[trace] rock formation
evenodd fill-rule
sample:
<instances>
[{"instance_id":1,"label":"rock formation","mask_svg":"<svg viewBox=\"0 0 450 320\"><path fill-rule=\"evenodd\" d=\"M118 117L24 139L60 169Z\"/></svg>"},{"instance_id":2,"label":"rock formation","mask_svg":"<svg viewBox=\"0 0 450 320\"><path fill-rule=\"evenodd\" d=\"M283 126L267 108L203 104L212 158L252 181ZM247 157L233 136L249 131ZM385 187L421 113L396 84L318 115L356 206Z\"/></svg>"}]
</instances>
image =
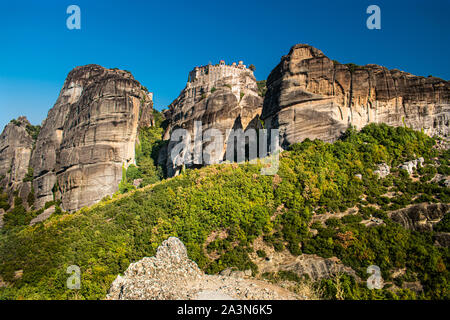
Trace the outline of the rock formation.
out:
<instances>
[{"instance_id":1,"label":"rock formation","mask_svg":"<svg viewBox=\"0 0 450 320\"><path fill-rule=\"evenodd\" d=\"M241 279L224 276L212 275L206 275L198 268L197 264L188 258L185 246L178 238L172 237L162 243L158 249L155 257L147 257L129 266L122 277L120 274L112 284L106 299L113 300L203 300L228 299L246 300L299 299L294 293L266 282L252 279Z\"/></svg>"},{"instance_id":2,"label":"rock formation","mask_svg":"<svg viewBox=\"0 0 450 320\"><path fill-rule=\"evenodd\" d=\"M227 130L234 129L240 129L257 128L259 124L259 118L262 108L263 99L259 96L256 81L252 71L240 62L239 64L227 65L223 61L217 66L210 65L196 68L189 74L189 80L179 96L170 106L165 115L169 122L169 126L164 135L164 140L170 140L172 132L179 128L185 129L191 136L191 151L193 150L196 131L195 126L195 121L201 121L201 129L204 134L210 128L219 130L223 134L222 149L217 155L213 151L207 155L211 157L209 161L216 163L224 159L228 136L226 136ZM170 152L178 142L174 141L169 144L162 161L166 163L169 175L176 174L179 169L170 159ZM199 165L204 164L206 159L202 159ZM204 148L209 144L204 144Z\"/></svg>"},{"instance_id":3,"label":"rock formation","mask_svg":"<svg viewBox=\"0 0 450 320\"><path fill-rule=\"evenodd\" d=\"M300 277L307 275L309 279L316 281L327 278L332 278L338 274L346 273L354 277L359 281L360 279L352 268L345 265L336 257L325 258L315 255L303 253L299 256L292 255L287 249L280 251L276 251L272 246L268 246L260 236L253 244L254 250L261 250L266 253L266 257L260 257L254 252L250 254L251 259L258 267L259 274L270 273L275 273L281 271L288 271L296 274Z\"/></svg>"},{"instance_id":4,"label":"rock formation","mask_svg":"<svg viewBox=\"0 0 450 320\"><path fill-rule=\"evenodd\" d=\"M23 179L29 166L34 170L33 185L36 198L35 207L40 208L49 201L61 199L63 210L74 211L84 206L88 206L115 192L122 177L122 168L135 162L135 146L139 126L152 124L152 94L147 92L129 72L116 69L107 69L97 65L87 65L73 69L69 74L58 98L43 124L31 156L32 139L26 135L25 124L18 126L8 125L0 141L0 172L8 170L8 166L14 165L10 173L18 177L14 181Z\"/></svg>"},{"instance_id":5,"label":"rock formation","mask_svg":"<svg viewBox=\"0 0 450 320\"><path fill-rule=\"evenodd\" d=\"M415 169L419 169L418 168L423 166L424 160L423 156L422 158L421 156L420 158L405 162L401 165L398 167L401 169L403 169L407 171L409 175L412 175Z\"/></svg>"},{"instance_id":6,"label":"rock formation","mask_svg":"<svg viewBox=\"0 0 450 320\"><path fill-rule=\"evenodd\" d=\"M441 203L433 204L429 204L424 203L415 205L389 213L391 219L396 222L400 224L405 228L410 230L419 231L433 231L433 225L437 223L448 213L450 209L450 205Z\"/></svg>"},{"instance_id":7,"label":"rock formation","mask_svg":"<svg viewBox=\"0 0 450 320\"><path fill-rule=\"evenodd\" d=\"M421 130L430 135L449 136L450 85L448 81L433 77L424 78L394 69L390 70L374 64L364 66L344 65L329 59L319 50L308 45L298 44L293 47L268 77L267 84L268 91L265 97L261 119L265 121L266 128L280 128L281 142L283 147L301 141L306 138L313 139L317 138L326 141L334 141L350 124L359 129L369 123L384 123L394 126L408 126L415 130Z\"/></svg>"}]
</instances>

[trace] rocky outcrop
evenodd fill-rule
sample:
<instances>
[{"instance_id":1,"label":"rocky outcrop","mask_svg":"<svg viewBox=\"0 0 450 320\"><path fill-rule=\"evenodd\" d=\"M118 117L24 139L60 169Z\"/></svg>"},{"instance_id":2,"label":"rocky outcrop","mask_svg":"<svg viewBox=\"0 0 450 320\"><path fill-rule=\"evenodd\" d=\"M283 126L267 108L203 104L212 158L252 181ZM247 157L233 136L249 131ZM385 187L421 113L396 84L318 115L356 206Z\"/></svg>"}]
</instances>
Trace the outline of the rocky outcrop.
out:
<instances>
[{"instance_id":1,"label":"rocky outcrop","mask_svg":"<svg viewBox=\"0 0 450 320\"><path fill-rule=\"evenodd\" d=\"M24 117L19 117L18 119L10 122L4 129L0 137L0 187L4 187L6 191L11 190L23 190L26 195L28 194L30 185L23 181L28 172L30 159L33 148L33 139L27 130L30 125L29 121Z\"/></svg>"},{"instance_id":2,"label":"rocky outcrop","mask_svg":"<svg viewBox=\"0 0 450 320\"><path fill-rule=\"evenodd\" d=\"M400 164L399 168L407 171L409 175L411 175L413 174L415 169L419 169L418 168L423 166L424 160L423 156L422 158L421 156L420 158L405 162L401 165Z\"/></svg>"},{"instance_id":3,"label":"rocky outcrop","mask_svg":"<svg viewBox=\"0 0 450 320\"><path fill-rule=\"evenodd\" d=\"M135 145L138 135L138 127L152 125L152 97L129 72L116 69L107 69L97 65L88 65L73 69L68 76L57 100L43 124L31 155L33 141L26 133L25 124L17 126L9 123L0 141L1 147L0 156L0 172L7 171L12 165L11 174L15 177L13 181L21 181L27 172L28 166L33 169L33 186L36 198L35 205L37 209L42 208L46 202L61 199L64 211L75 211L84 206L88 206L115 192L122 177L122 168L135 162Z\"/></svg>"},{"instance_id":4,"label":"rocky outcrop","mask_svg":"<svg viewBox=\"0 0 450 320\"><path fill-rule=\"evenodd\" d=\"M190 74L189 81L177 99L169 106L169 110L164 114L169 123L168 127L164 135L164 140L170 140L173 131L180 128L187 130L191 137L191 148L189 152L193 151L196 132L195 121L201 121L201 130L203 134L209 129L217 129L222 133L223 141L219 144L223 146L217 154L214 152L208 153L209 160L203 159L198 163L186 163L187 167L191 166L216 163L224 159L228 139L227 130L234 129L241 129L256 128L260 125L259 118L262 108L263 99L258 94L257 83L252 71L241 64L229 66L222 63L215 66L210 65L194 69ZM170 158L170 153L179 141L171 141L161 161L166 163L169 176L177 173L179 169ZM208 143L204 143L203 148L207 147Z\"/></svg>"},{"instance_id":5,"label":"rocky outcrop","mask_svg":"<svg viewBox=\"0 0 450 320\"><path fill-rule=\"evenodd\" d=\"M46 220L55 212L55 206L51 206L38 215L30 221L29 225L33 225Z\"/></svg>"},{"instance_id":6,"label":"rocky outcrop","mask_svg":"<svg viewBox=\"0 0 450 320\"><path fill-rule=\"evenodd\" d=\"M424 78L394 69L390 70L384 67L372 64L364 66L344 65L329 59L319 50L308 45L298 44L291 49L288 55L284 56L279 64L270 74L267 81L267 90L261 117L265 122L267 128L279 128L282 147L301 141L306 138L313 139L317 138L326 141L334 141L350 125L360 128L369 123L384 123L394 126L407 126L417 130L421 130L430 135L449 136L450 95L450 82L434 77Z\"/></svg>"},{"instance_id":7,"label":"rocky outcrop","mask_svg":"<svg viewBox=\"0 0 450 320\"><path fill-rule=\"evenodd\" d=\"M4 221L3 220L5 212L4 209L0 208L0 228L2 228L4 224Z\"/></svg>"},{"instance_id":8,"label":"rocky outcrop","mask_svg":"<svg viewBox=\"0 0 450 320\"><path fill-rule=\"evenodd\" d=\"M162 243L158 249L155 257L145 258L129 266L122 277L120 274L112 284L106 299L113 300L199 300L229 299L245 300L280 299L299 299L296 295L284 289L263 281L251 279L243 279L214 275L205 275L194 262L188 258L185 246L179 239L172 237Z\"/></svg>"},{"instance_id":9,"label":"rocky outcrop","mask_svg":"<svg viewBox=\"0 0 450 320\"><path fill-rule=\"evenodd\" d=\"M296 274L301 278L306 276L311 280L315 281L328 278L332 278L339 274L344 273L353 276L356 280L360 280L355 271L351 268L345 265L336 257L324 258L316 255L303 253L299 256L296 256L290 253L289 250L285 249L281 251L276 251L273 247L266 244L260 236L254 241L253 246L254 252L249 255L251 259L258 267L259 274L270 273L276 273L280 271L289 271ZM259 249L265 253L265 257L259 257L256 253Z\"/></svg>"},{"instance_id":10,"label":"rocky outcrop","mask_svg":"<svg viewBox=\"0 0 450 320\"><path fill-rule=\"evenodd\" d=\"M450 205L441 203L437 204L431 204L421 203L423 204L412 205L412 206L389 213L391 219L396 222L400 224L407 229L411 230L420 231L433 231L433 225L437 223L448 213L450 209Z\"/></svg>"}]
</instances>

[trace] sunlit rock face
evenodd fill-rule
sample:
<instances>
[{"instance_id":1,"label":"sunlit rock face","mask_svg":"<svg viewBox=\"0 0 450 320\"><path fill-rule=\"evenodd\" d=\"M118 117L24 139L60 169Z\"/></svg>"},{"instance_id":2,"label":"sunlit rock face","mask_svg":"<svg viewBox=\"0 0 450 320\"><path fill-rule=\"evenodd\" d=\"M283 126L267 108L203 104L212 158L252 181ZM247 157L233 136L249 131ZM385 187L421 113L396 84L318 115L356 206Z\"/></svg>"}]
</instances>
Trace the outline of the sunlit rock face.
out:
<instances>
[{"instance_id":1,"label":"sunlit rock face","mask_svg":"<svg viewBox=\"0 0 450 320\"><path fill-rule=\"evenodd\" d=\"M449 136L450 82L434 77L419 77L396 69L392 70L376 65L370 64L365 66L345 65L329 59L319 50L308 45L298 44L291 49L288 55L284 56L279 64L270 74L267 81L268 90L265 99L261 117L268 128L280 128L281 144L285 146L307 139L320 139L326 141L335 141L350 124L359 129L370 123L384 123L394 126L407 126L417 130L421 130L430 135L439 135L445 137Z\"/></svg>"},{"instance_id":2,"label":"sunlit rock face","mask_svg":"<svg viewBox=\"0 0 450 320\"><path fill-rule=\"evenodd\" d=\"M43 123L31 160L31 165L34 170L33 184L36 195L36 207L40 209L46 202L61 198L63 209L73 212L84 206L88 206L115 192L122 177L122 167L135 162L135 146L139 125L151 125L152 94L145 91L129 72L115 69L107 69L97 65L88 65L73 69L69 74L54 106Z\"/></svg>"},{"instance_id":3,"label":"sunlit rock face","mask_svg":"<svg viewBox=\"0 0 450 320\"><path fill-rule=\"evenodd\" d=\"M220 161L224 159L228 140L227 130L236 129L245 130L258 127L259 123L259 117L261 113L263 100L258 94L257 83L252 71L242 64L225 65L222 61L220 65L199 67L191 71L187 84L178 97L170 106L165 115L168 120L169 124L164 136L165 140L170 140L172 133L177 129L185 129L190 134L192 143L188 152L192 154L196 133L200 131L204 134L209 129L215 129L219 131L223 138L218 148L211 148L211 152L207 152L208 162L204 158L198 165L208 164ZM173 162L171 158L171 152L178 141L171 141L164 153L162 161L167 167L168 176L176 174L179 169ZM195 126L196 121L201 122L201 129L196 131ZM210 144L206 141L203 145L203 151Z\"/></svg>"}]
</instances>

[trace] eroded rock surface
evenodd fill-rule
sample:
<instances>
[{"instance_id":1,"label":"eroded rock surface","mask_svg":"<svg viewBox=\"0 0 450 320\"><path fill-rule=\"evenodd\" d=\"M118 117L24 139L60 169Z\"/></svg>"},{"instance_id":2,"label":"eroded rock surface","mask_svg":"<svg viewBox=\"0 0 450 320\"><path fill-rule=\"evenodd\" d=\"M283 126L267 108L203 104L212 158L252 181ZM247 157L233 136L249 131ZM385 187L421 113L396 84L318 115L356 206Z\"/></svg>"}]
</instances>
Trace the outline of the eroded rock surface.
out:
<instances>
[{"instance_id":1,"label":"eroded rock surface","mask_svg":"<svg viewBox=\"0 0 450 320\"><path fill-rule=\"evenodd\" d=\"M76 68L69 73L55 105L49 112L40 132L31 160L31 165L35 171L33 184L36 194L36 207L40 209L46 202L61 198L63 210L72 211L90 205L115 192L122 176L122 166L127 166L135 162L134 151L139 125L149 125L151 121L152 95L147 93L129 72L115 69L107 69L97 65L89 65Z\"/></svg>"},{"instance_id":2,"label":"eroded rock surface","mask_svg":"<svg viewBox=\"0 0 450 320\"><path fill-rule=\"evenodd\" d=\"M209 129L217 129L222 135L224 140L219 142L218 152L206 152L208 159L204 158L197 162L186 166L216 163L224 158L228 140L227 130L234 129L246 130L250 128L256 128L260 126L259 117L262 109L263 99L258 94L257 83L252 71L242 64L238 65L226 65L222 62L219 66L210 65L194 69L190 74L188 83L179 96L170 106L165 115L169 122L164 138L169 141L172 133L179 128L187 130L191 137L191 153L193 149L195 137L201 131L200 135L206 140L205 132ZM167 166L169 175L177 174L179 167L171 161L170 156L171 152L178 141L169 143L164 160ZM195 121L201 121L201 130L195 129ZM203 148L207 147L210 143L204 143Z\"/></svg>"},{"instance_id":3,"label":"eroded rock surface","mask_svg":"<svg viewBox=\"0 0 450 320\"><path fill-rule=\"evenodd\" d=\"M247 300L260 299L299 299L294 293L266 282L252 279L241 279L215 275L205 275L192 260L188 258L185 246L179 239L172 237L162 243L158 249L155 257L146 258L131 264L122 276L118 276L111 286L107 299L112 300L173 300L186 299L190 300L207 299L243 299Z\"/></svg>"},{"instance_id":4,"label":"eroded rock surface","mask_svg":"<svg viewBox=\"0 0 450 320\"><path fill-rule=\"evenodd\" d=\"M389 213L391 219L400 224L407 229L411 230L422 231L432 231L433 225L437 223L448 213L450 209L450 205L441 203L437 204L431 204L424 203L415 205Z\"/></svg>"},{"instance_id":5,"label":"eroded rock surface","mask_svg":"<svg viewBox=\"0 0 450 320\"><path fill-rule=\"evenodd\" d=\"M450 97L450 82L434 77L421 77L397 70L389 70L384 67L372 64L364 66L344 65L330 59L319 50L308 45L298 44L291 49L288 55L284 56L279 64L270 74L267 81L268 88L261 117L265 122L267 128L280 128L281 144L285 146L302 141L306 138L313 139L317 138L326 141L334 141L351 124L359 129L369 123L384 123L394 126L407 126L417 130L423 129L426 134L448 137L449 131Z\"/></svg>"}]
</instances>

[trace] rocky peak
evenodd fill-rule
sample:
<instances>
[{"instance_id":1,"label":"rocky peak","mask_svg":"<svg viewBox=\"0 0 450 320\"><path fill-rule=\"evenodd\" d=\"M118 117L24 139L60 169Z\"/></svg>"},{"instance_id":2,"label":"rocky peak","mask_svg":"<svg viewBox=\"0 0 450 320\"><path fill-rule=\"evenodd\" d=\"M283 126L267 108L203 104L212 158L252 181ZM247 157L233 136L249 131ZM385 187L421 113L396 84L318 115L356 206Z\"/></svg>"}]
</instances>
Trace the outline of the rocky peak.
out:
<instances>
[{"instance_id":1,"label":"rocky peak","mask_svg":"<svg viewBox=\"0 0 450 320\"><path fill-rule=\"evenodd\" d=\"M267 92L261 117L269 128L280 128L283 144L287 145L301 141L307 138L313 139L317 138L327 141L334 141L350 125L360 128L371 122L384 123L395 126L406 125L416 130L421 130L430 135L449 136L450 82L434 77L419 77L396 69L392 70L373 64L362 66L351 64L344 65L325 56L320 50L303 44L293 46L288 55L282 57L281 62L270 74L267 81Z\"/></svg>"},{"instance_id":2,"label":"rocky peak","mask_svg":"<svg viewBox=\"0 0 450 320\"><path fill-rule=\"evenodd\" d=\"M172 132L178 128L186 129L194 140L194 121L202 121L202 133L211 128L219 130L224 134L228 129L239 128L245 129L257 126L263 100L258 94L257 83L252 71L241 64L229 66L221 64L214 66L207 66L200 68L196 68L190 73L189 80L177 99L173 101L165 115L169 121L169 125L164 135L164 139L169 140ZM167 157L162 161L166 163L169 175L176 174L178 170ZM222 160L226 149L226 141L224 141L222 153L210 156L217 161ZM169 154L175 143L169 143L167 153Z\"/></svg>"},{"instance_id":3,"label":"rocky peak","mask_svg":"<svg viewBox=\"0 0 450 320\"><path fill-rule=\"evenodd\" d=\"M196 263L189 259L184 244L177 238L171 237L162 243L158 249L155 257L147 257L135 263L130 264L123 276L119 275L112 284L107 296L107 300L174 300L187 299L191 300L235 299L297 299L298 297L293 293L265 282L251 279L238 279L226 276L212 275L206 275L199 269Z\"/></svg>"}]
</instances>

